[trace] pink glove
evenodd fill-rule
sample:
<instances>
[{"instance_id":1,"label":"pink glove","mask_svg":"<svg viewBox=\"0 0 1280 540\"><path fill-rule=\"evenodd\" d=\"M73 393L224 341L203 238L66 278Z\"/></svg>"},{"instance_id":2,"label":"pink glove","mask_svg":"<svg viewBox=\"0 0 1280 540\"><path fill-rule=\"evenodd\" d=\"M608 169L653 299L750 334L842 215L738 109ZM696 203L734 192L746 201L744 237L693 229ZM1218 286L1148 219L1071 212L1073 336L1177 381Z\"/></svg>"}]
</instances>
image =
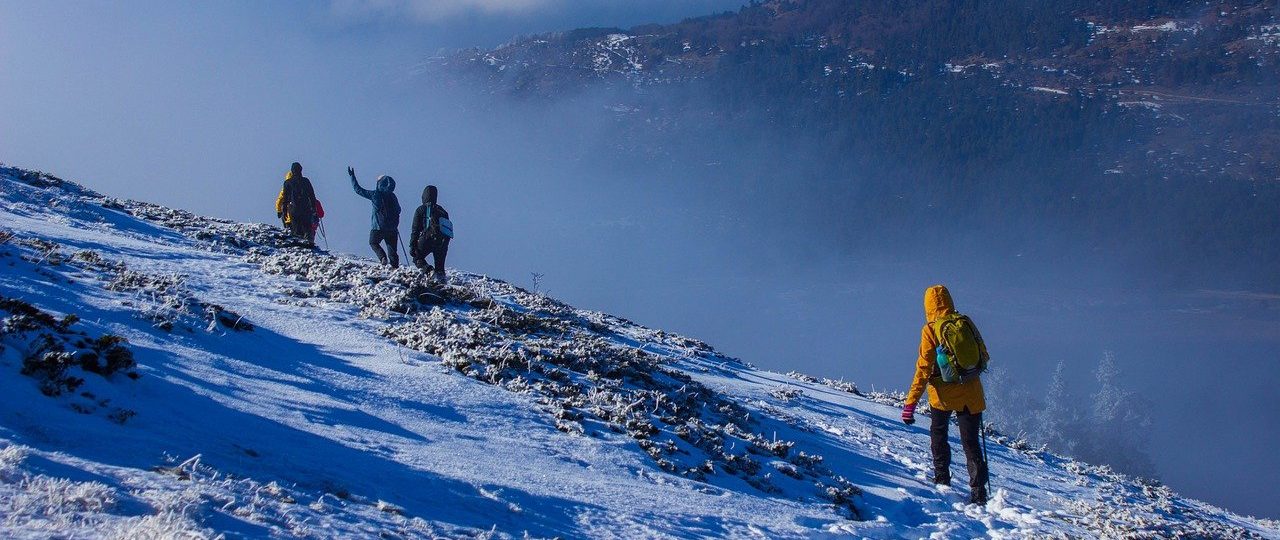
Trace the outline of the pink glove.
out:
<instances>
[{"instance_id":1,"label":"pink glove","mask_svg":"<svg viewBox=\"0 0 1280 540\"><path fill-rule=\"evenodd\" d=\"M902 411L902 420L905 424L910 425L914 424L915 420L914 416L915 412L916 404L911 404L905 405Z\"/></svg>"}]
</instances>

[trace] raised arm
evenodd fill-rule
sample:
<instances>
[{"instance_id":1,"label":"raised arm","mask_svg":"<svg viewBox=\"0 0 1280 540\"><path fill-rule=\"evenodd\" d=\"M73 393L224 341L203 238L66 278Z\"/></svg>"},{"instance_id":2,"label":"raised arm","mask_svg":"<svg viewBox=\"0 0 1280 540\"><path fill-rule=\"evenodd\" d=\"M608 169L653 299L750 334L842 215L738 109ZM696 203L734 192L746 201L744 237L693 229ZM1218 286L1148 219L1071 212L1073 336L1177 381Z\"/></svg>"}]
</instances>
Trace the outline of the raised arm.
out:
<instances>
[{"instance_id":1,"label":"raised arm","mask_svg":"<svg viewBox=\"0 0 1280 540\"><path fill-rule=\"evenodd\" d=\"M352 167L348 167L348 172L352 183L353 189L356 194L364 198L372 200L373 192L369 190L362 188L359 184L353 169Z\"/></svg>"}]
</instances>

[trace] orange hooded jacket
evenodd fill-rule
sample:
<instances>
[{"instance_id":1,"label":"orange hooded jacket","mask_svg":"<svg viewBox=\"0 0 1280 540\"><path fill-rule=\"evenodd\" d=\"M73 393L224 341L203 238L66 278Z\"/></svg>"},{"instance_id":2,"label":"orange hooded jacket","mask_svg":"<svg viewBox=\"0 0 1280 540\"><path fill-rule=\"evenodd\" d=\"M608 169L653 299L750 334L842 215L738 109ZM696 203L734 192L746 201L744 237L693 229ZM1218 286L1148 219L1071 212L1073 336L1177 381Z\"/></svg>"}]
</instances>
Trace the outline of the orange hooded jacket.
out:
<instances>
[{"instance_id":1,"label":"orange hooded jacket","mask_svg":"<svg viewBox=\"0 0 1280 540\"><path fill-rule=\"evenodd\" d=\"M290 217L286 212L285 195L285 190L282 186L276 201L276 208L277 214L282 216L285 224L287 225L291 222ZM291 171L285 174L285 182L293 181L293 172Z\"/></svg>"},{"instance_id":2,"label":"orange hooded jacket","mask_svg":"<svg viewBox=\"0 0 1280 540\"><path fill-rule=\"evenodd\" d=\"M935 352L938 342L930 323L947 314L955 312L954 304L948 290L943 285L935 285L925 290L924 303L926 323L922 330L914 378L905 400L905 404L916 404L928 386L929 402L931 408L951 411L962 411L967 409L969 413L978 413L985 410L985 399L981 380L977 379L964 383L949 383L939 384L932 381L935 371ZM985 344L982 353L986 354Z\"/></svg>"}]
</instances>

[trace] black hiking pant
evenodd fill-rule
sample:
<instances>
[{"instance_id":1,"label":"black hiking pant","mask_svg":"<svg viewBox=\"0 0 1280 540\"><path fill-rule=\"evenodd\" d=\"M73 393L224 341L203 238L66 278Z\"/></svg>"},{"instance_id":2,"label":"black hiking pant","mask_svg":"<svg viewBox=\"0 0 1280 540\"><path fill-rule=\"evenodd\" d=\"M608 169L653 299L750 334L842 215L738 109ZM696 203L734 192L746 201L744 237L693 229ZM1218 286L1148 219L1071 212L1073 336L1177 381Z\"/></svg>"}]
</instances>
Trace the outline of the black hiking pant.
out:
<instances>
[{"instance_id":1,"label":"black hiking pant","mask_svg":"<svg viewBox=\"0 0 1280 540\"><path fill-rule=\"evenodd\" d=\"M440 274L445 274L445 262L448 252L449 238L444 240L431 243L425 246L426 251L419 250L413 260L414 265L421 270L425 272L433 271ZM434 263L434 267L428 265L426 260L429 255L433 257Z\"/></svg>"},{"instance_id":2,"label":"black hiking pant","mask_svg":"<svg viewBox=\"0 0 1280 540\"><path fill-rule=\"evenodd\" d=\"M370 230L369 239L369 243L380 263L385 264L389 263L392 268L398 268L399 264L399 260L397 248L398 229ZM385 243L390 252L384 251L381 244Z\"/></svg>"},{"instance_id":3,"label":"black hiking pant","mask_svg":"<svg viewBox=\"0 0 1280 540\"><path fill-rule=\"evenodd\" d=\"M310 244L314 244L314 230L312 221L303 219L300 215L296 217L292 217L286 227L292 235Z\"/></svg>"},{"instance_id":4,"label":"black hiking pant","mask_svg":"<svg viewBox=\"0 0 1280 540\"><path fill-rule=\"evenodd\" d=\"M986 496L985 489L988 477L988 468L982 452L980 436L980 428L982 421L982 413L970 413L966 410L956 412L960 439L965 453L970 482L971 493ZM930 433L935 482L950 484L951 449L948 438L949 422L953 411L931 409L931 420Z\"/></svg>"}]
</instances>

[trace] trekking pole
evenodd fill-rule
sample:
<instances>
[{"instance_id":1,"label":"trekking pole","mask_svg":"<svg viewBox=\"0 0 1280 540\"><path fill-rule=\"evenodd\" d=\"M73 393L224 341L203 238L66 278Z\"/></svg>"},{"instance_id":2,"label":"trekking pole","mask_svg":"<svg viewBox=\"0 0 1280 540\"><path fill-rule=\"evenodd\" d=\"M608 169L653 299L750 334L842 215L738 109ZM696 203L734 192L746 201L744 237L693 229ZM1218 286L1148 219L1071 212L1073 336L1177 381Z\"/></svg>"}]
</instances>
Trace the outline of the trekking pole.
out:
<instances>
[{"instance_id":1,"label":"trekking pole","mask_svg":"<svg viewBox=\"0 0 1280 540\"><path fill-rule=\"evenodd\" d=\"M410 258L404 244L403 238L398 229L397 230L397 235L399 242L399 246L401 250L405 257L406 264L413 264L413 262Z\"/></svg>"},{"instance_id":2,"label":"trekking pole","mask_svg":"<svg viewBox=\"0 0 1280 540\"><path fill-rule=\"evenodd\" d=\"M991 478L990 465L987 452L987 432L984 421L980 426L982 433L982 447L984 467L986 470L986 486L988 499L994 495L991 485L990 476Z\"/></svg>"},{"instance_id":3,"label":"trekking pole","mask_svg":"<svg viewBox=\"0 0 1280 540\"><path fill-rule=\"evenodd\" d=\"M323 223L323 219L318 220L319 227L319 231L323 240L325 244L325 250L329 252L329 245L327 239L327 237Z\"/></svg>"}]
</instances>

